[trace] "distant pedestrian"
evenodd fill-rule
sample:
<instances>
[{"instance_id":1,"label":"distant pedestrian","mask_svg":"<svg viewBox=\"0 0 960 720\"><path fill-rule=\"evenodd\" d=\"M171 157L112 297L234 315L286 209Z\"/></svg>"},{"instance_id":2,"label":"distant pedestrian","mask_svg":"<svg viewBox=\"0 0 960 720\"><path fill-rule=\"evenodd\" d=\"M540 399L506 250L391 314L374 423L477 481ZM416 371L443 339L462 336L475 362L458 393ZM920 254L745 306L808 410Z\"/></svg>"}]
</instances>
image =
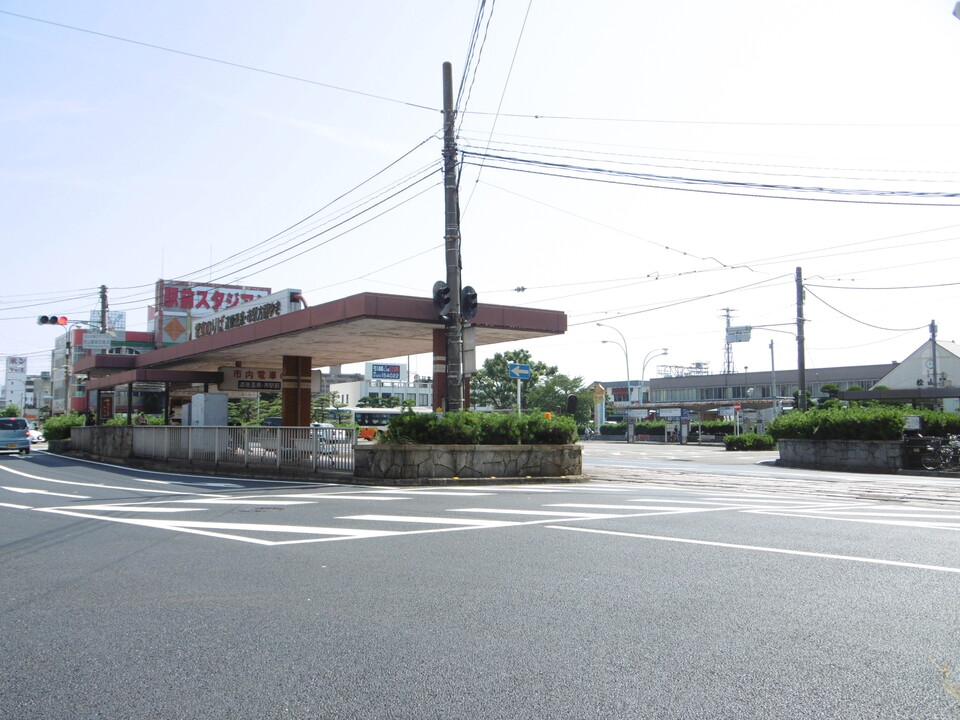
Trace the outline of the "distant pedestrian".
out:
<instances>
[{"instance_id":1,"label":"distant pedestrian","mask_svg":"<svg viewBox=\"0 0 960 720\"><path fill-rule=\"evenodd\" d=\"M92 411L88 411L85 413L85 417L84 426L94 426L96 423L96 419Z\"/></svg>"},{"instance_id":2,"label":"distant pedestrian","mask_svg":"<svg viewBox=\"0 0 960 720\"><path fill-rule=\"evenodd\" d=\"M144 411L140 411L137 415L135 421L136 425L144 425L148 424L147 418L143 412Z\"/></svg>"}]
</instances>

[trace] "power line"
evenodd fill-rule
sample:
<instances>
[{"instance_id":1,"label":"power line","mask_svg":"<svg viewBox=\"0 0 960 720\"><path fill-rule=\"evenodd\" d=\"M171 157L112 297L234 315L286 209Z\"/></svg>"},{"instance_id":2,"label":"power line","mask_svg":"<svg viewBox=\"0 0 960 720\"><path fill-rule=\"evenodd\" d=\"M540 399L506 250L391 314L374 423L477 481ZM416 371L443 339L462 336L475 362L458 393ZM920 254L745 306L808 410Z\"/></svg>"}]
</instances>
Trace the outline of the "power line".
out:
<instances>
[{"instance_id":1,"label":"power line","mask_svg":"<svg viewBox=\"0 0 960 720\"><path fill-rule=\"evenodd\" d=\"M843 123L787 122L745 121L718 121L636 118L617 118L597 116L570 116L539 114L505 113L503 117L522 119L635 124L685 125L706 126L780 127L838 127L842 128L885 127L903 127L907 128L926 127L939 127L948 128L957 127L959 123L873 123L865 122ZM472 111L472 115L492 115L492 112Z\"/></svg>"},{"instance_id":2,"label":"power line","mask_svg":"<svg viewBox=\"0 0 960 720\"><path fill-rule=\"evenodd\" d=\"M935 206L957 207L959 203L929 202L897 202L855 199L839 200L832 198L823 198L776 194L760 194L770 192L821 193L849 196L872 196L902 198L947 199L960 198L960 192L929 192L890 190L851 189L760 183L737 182L690 177L657 175L649 173L638 173L606 168L575 165L571 163L555 163L482 153L464 152L464 157L480 158L481 162L473 162L469 164L511 171L568 179L661 189L773 199L806 200L867 204ZM490 160L508 165L491 165ZM691 185L696 187L672 187Z\"/></svg>"},{"instance_id":3,"label":"power line","mask_svg":"<svg viewBox=\"0 0 960 720\"><path fill-rule=\"evenodd\" d=\"M888 328L871 324L853 317L828 303L807 288L809 287L804 284L804 289L812 296L831 309L843 316L859 324L876 329L891 332L909 332L923 329L927 325L922 325L918 327L903 329Z\"/></svg>"},{"instance_id":4,"label":"power line","mask_svg":"<svg viewBox=\"0 0 960 720\"><path fill-rule=\"evenodd\" d=\"M126 43L196 59L262 74L312 85L415 108L435 112L441 112L436 108L431 107L393 98L334 85L279 72L190 52L178 50L154 44L48 20L3 10L0 13L18 18Z\"/></svg>"},{"instance_id":5,"label":"power line","mask_svg":"<svg viewBox=\"0 0 960 720\"><path fill-rule=\"evenodd\" d=\"M616 314L616 319L652 312L719 296L750 289L759 289L759 286L788 278L792 278L792 275L783 275L725 290L689 298L679 300L632 312ZM594 321L590 320L569 324L570 327L586 324ZM597 312L585 313L585 315L596 316Z\"/></svg>"}]
</instances>

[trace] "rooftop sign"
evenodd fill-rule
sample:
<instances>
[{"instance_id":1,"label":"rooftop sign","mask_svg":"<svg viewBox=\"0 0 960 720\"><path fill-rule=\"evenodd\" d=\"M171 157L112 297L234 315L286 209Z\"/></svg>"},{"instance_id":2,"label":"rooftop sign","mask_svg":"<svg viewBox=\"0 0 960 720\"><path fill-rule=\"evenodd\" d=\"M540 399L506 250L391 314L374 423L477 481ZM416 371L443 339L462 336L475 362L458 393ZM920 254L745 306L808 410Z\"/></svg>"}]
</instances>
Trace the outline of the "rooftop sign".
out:
<instances>
[{"instance_id":1,"label":"rooftop sign","mask_svg":"<svg viewBox=\"0 0 960 720\"><path fill-rule=\"evenodd\" d=\"M258 298L233 308L198 319L194 318L192 322L191 333L191 339L197 339L265 320L300 309L300 304L291 300L295 296L299 296L300 290L287 289L278 293Z\"/></svg>"}]
</instances>

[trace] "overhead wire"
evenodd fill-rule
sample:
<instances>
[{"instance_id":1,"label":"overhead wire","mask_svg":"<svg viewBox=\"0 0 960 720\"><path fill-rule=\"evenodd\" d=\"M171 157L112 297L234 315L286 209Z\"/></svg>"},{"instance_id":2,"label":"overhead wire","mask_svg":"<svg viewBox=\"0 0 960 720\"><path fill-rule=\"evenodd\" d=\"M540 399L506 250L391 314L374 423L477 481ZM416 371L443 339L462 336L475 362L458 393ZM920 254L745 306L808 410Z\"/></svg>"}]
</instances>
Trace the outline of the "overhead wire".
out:
<instances>
[{"instance_id":1,"label":"overhead wire","mask_svg":"<svg viewBox=\"0 0 960 720\"><path fill-rule=\"evenodd\" d=\"M4 10L0 10L0 14L11 16L30 21L40 23L151 49L253 72L339 91L428 111L439 112L437 108L372 93L352 89L266 69L191 52L179 50L159 45L80 27Z\"/></svg>"},{"instance_id":2,"label":"overhead wire","mask_svg":"<svg viewBox=\"0 0 960 720\"><path fill-rule=\"evenodd\" d=\"M553 163L484 153L464 152L463 157L480 159L468 164L550 177L667 190L771 199L818 201L865 204L942 207L959 207L960 202L918 202L828 198L799 195L784 195L783 192L833 194L847 196L873 196L903 198L945 199L960 198L960 192L934 192L832 188L779 184L738 182L689 177L657 175L649 173L637 173L601 167L580 166L570 163Z\"/></svg>"},{"instance_id":3,"label":"overhead wire","mask_svg":"<svg viewBox=\"0 0 960 720\"><path fill-rule=\"evenodd\" d=\"M806 292L832 310L852 321L865 326L884 331L893 332L910 332L923 329L927 325L923 325L913 328L889 328L871 324L856 318L840 310L824 300L810 290L804 285Z\"/></svg>"},{"instance_id":4,"label":"overhead wire","mask_svg":"<svg viewBox=\"0 0 960 720\"><path fill-rule=\"evenodd\" d=\"M618 319L665 309L724 295L749 289L756 289L760 286L782 280L786 278L792 278L792 275L782 275L777 277L770 278L753 283L715 292L669 302L643 309L630 312L619 313L609 319ZM569 327L577 326L593 322L593 320L569 323ZM609 315L609 313L594 312L582 314L594 317L601 314Z\"/></svg>"}]
</instances>

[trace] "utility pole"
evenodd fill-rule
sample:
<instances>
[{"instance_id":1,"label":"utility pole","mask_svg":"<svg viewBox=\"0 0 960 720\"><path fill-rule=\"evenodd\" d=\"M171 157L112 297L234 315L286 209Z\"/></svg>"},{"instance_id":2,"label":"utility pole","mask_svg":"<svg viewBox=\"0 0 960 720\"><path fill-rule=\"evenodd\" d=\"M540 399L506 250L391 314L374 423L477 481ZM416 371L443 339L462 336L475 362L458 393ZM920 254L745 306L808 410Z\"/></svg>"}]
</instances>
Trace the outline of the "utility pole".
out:
<instances>
[{"instance_id":1,"label":"utility pole","mask_svg":"<svg viewBox=\"0 0 960 720\"><path fill-rule=\"evenodd\" d=\"M773 402L774 417L779 416L779 407L776 377L774 353L774 342L772 339L769 344L771 363L771 386L772 390L771 394Z\"/></svg>"},{"instance_id":2,"label":"utility pole","mask_svg":"<svg viewBox=\"0 0 960 720\"><path fill-rule=\"evenodd\" d=\"M100 329L101 333L106 333L108 326L107 316L108 310L107 289L106 285L101 285L100 291L101 313L101 327Z\"/></svg>"},{"instance_id":3,"label":"utility pole","mask_svg":"<svg viewBox=\"0 0 960 720\"><path fill-rule=\"evenodd\" d=\"M734 310L730 308L724 308L721 310L725 311L727 338L725 346L723 370L723 374L728 375L732 374L735 372L732 354L732 343L729 341L730 333L731 312Z\"/></svg>"},{"instance_id":4,"label":"utility pole","mask_svg":"<svg viewBox=\"0 0 960 720\"><path fill-rule=\"evenodd\" d=\"M799 386L798 397L798 408L802 411L807 410L805 360L804 317L803 311L804 297L802 278L802 268L796 267L796 276L797 316L798 371L798 382Z\"/></svg>"},{"instance_id":5,"label":"utility pole","mask_svg":"<svg viewBox=\"0 0 960 720\"><path fill-rule=\"evenodd\" d=\"M939 383L937 363L937 347L936 336L937 328L935 320L932 320L929 326L931 335L932 355L932 374L933 372L932 384L935 388L939 387Z\"/></svg>"},{"instance_id":6,"label":"utility pole","mask_svg":"<svg viewBox=\"0 0 960 720\"><path fill-rule=\"evenodd\" d=\"M449 319L446 328L447 411L460 411L464 404L464 394L462 370L461 266L459 212L459 205L457 181L457 150L455 140L455 115L453 103L452 66L450 62L443 62L443 129L444 133L443 156L444 167L446 280L450 293Z\"/></svg>"}]
</instances>

